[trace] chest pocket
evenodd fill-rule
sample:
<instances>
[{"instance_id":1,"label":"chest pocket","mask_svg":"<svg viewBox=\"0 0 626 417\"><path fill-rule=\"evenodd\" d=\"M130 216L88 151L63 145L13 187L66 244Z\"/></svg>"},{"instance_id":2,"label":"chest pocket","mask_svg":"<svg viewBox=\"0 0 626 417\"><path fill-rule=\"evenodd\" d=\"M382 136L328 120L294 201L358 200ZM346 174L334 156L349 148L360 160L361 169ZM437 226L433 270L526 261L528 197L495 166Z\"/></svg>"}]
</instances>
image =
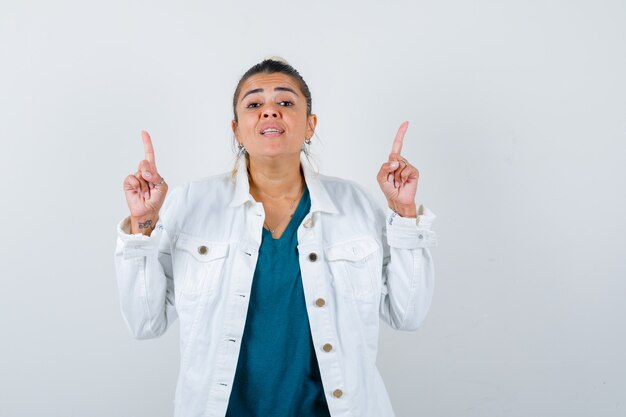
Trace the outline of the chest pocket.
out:
<instances>
[{"instance_id":1,"label":"chest pocket","mask_svg":"<svg viewBox=\"0 0 626 417\"><path fill-rule=\"evenodd\" d=\"M211 242L203 239L181 234L178 239L176 245L176 253L175 260L174 277L176 285L176 291L184 295L192 296L212 291L219 280L222 272L224 263L229 251L229 244L221 242Z\"/></svg>"},{"instance_id":2,"label":"chest pocket","mask_svg":"<svg viewBox=\"0 0 626 417\"><path fill-rule=\"evenodd\" d=\"M381 277L376 272L378 263L380 256L380 247L377 241L372 237L369 236L335 244L324 249L324 253L333 276L333 280L338 292L342 295L346 295L359 300L372 300L378 289L377 281Z\"/></svg>"}]
</instances>

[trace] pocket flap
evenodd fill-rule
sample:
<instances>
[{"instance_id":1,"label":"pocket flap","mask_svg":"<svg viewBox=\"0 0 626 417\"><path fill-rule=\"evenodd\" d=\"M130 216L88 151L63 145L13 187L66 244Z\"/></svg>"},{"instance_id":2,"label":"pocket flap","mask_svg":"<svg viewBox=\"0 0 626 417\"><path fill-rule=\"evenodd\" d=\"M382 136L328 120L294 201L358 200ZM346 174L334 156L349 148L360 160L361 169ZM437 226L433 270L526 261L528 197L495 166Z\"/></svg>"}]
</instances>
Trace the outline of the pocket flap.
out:
<instances>
[{"instance_id":1,"label":"pocket flap","mask_svg":"<svg viewBox=\"0 0 626 417\"><path fill-rule=\"evenodd\" d=\"M376 252L379 248L378 242L372 237L366 237L362 238L356 239L350 241L338 243L324 249L326 259L329 261L344 260L355 262L361 261L368 256Z\"/></svg>"},{"instance_id":2,"label":"pocket flap","mask_svg":"<svg viewBox=\"0 0 626 417\"><path fill-rule=\"evenodd\" d=\"M203 239L185 235L180 235L177 241L176 246L192 255L198 262L207 262L226 257L229 251L229 244L220 242L211 242Z\"/></svg>"}]
</instances>

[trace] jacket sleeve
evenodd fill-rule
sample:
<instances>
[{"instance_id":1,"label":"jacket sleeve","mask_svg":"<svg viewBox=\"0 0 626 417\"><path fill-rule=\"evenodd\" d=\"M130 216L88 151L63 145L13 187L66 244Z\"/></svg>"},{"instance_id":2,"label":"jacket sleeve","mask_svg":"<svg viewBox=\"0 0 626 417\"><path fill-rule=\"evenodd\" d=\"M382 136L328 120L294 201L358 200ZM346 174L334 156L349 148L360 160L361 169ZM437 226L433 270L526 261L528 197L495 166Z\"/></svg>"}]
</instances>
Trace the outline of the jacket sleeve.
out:
<instances>
[{"instance_id":1,"label":"jacket sleeve","mask_svg":"<svg viewBox=\"0 0 626 417\"><path fill-rule=\"evenodd\" d=\"M400 330L416 330L422 323L429 309L433 295L435 276L434 264L429 248L437 245L435 232L430 230L432 221L436 218L435 214L421 204L418 209L417 218L404 218L394 213L391 209L387 209L385 221L383 228L383 267L382 276L383 282L380 306L380 318L393 328Z\"/></svg>"},{"instance_id":2,"label":"jacket sleeve","mask_svg":"<svg viewBox=\"0 0 626 417\"><path fill-rule=\"evenodd\" d=\"M115 261L118 289L122 314L127 326L134 337L138 339L146 339L160 337L178 317L175 307L174 286L171 253L171 238L163 220L171 207L172 197L171 193L163 206L155 228L149 237L141 234L129 234L130 226L130 217L125 218L117 225L117 239L115 253Z\"/></svg>"}]
</instances>

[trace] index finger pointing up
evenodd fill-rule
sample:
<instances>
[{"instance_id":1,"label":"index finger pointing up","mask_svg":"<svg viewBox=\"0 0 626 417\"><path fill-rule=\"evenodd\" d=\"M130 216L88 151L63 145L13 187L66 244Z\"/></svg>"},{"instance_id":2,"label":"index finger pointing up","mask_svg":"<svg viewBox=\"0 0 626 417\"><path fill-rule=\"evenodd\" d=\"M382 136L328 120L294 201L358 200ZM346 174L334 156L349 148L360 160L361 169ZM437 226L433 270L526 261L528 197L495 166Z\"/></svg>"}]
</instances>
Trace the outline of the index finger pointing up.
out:
<instances>
[{"instance_id":1,"label":"index finger pointing up","mask_svg":"<svg viewBox=\"0 0 626 417\"><path fill-rule=\"evenodd\" d=\"M144 144L145 158L147 160L152 164L155 165L155 159L154 152L150 136L147 131L143 130L142 129L141 133L143 144Z\"/></svg>"},{"instance_id":2,"label":"index finger pointing up","mask_svg":"<svg viewBox=\"0 0 626 417\"><path fill-rule=\"evenodd\" d=\"M403 141L404 136L408 127L409 121L404 121L399 128L394 140L392 147L391 153L394 154L400 154L401 152Z\"/></svg>"}]
</instances>

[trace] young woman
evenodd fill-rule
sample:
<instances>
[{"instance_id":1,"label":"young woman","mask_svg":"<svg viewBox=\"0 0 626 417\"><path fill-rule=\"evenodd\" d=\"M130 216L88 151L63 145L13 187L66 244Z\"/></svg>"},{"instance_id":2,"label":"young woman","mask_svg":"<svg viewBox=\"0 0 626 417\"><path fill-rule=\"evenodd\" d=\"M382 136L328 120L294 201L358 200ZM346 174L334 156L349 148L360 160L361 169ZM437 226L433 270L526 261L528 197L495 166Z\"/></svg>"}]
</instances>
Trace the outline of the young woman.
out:
<instances>
[{"instance_id":1,"label":"young woman","mask_svg":"<svg viewBox=\"0 0 626 417\"><path fill-rule=\"evenodd\" d=\"M395 415L376 365L380 318L395 329L414 330L422 323L430 304L434 285L434 268L429 249L437 243L430 226L436 215L415 200L419 172L400 154L407 123L402 124L391 146L391 152L376 176L389 205L384 211L363 188L351 181L314 173L308 163L308 148L317 123L308 86L295 68L280 60L268 59L250 68L241 79L234 93L232 127L239 151L234 171L194 181L167 194L169 188L157 169L149 133L141 132L146 154L136 173L125 178L124 188L131 215L119 223L115 259L123 316L135 338L151 338L161 336L177 317L180 321L181 363L175 402L176 417L321 416L387 417Z\"/></svg>"}]
</instances>

